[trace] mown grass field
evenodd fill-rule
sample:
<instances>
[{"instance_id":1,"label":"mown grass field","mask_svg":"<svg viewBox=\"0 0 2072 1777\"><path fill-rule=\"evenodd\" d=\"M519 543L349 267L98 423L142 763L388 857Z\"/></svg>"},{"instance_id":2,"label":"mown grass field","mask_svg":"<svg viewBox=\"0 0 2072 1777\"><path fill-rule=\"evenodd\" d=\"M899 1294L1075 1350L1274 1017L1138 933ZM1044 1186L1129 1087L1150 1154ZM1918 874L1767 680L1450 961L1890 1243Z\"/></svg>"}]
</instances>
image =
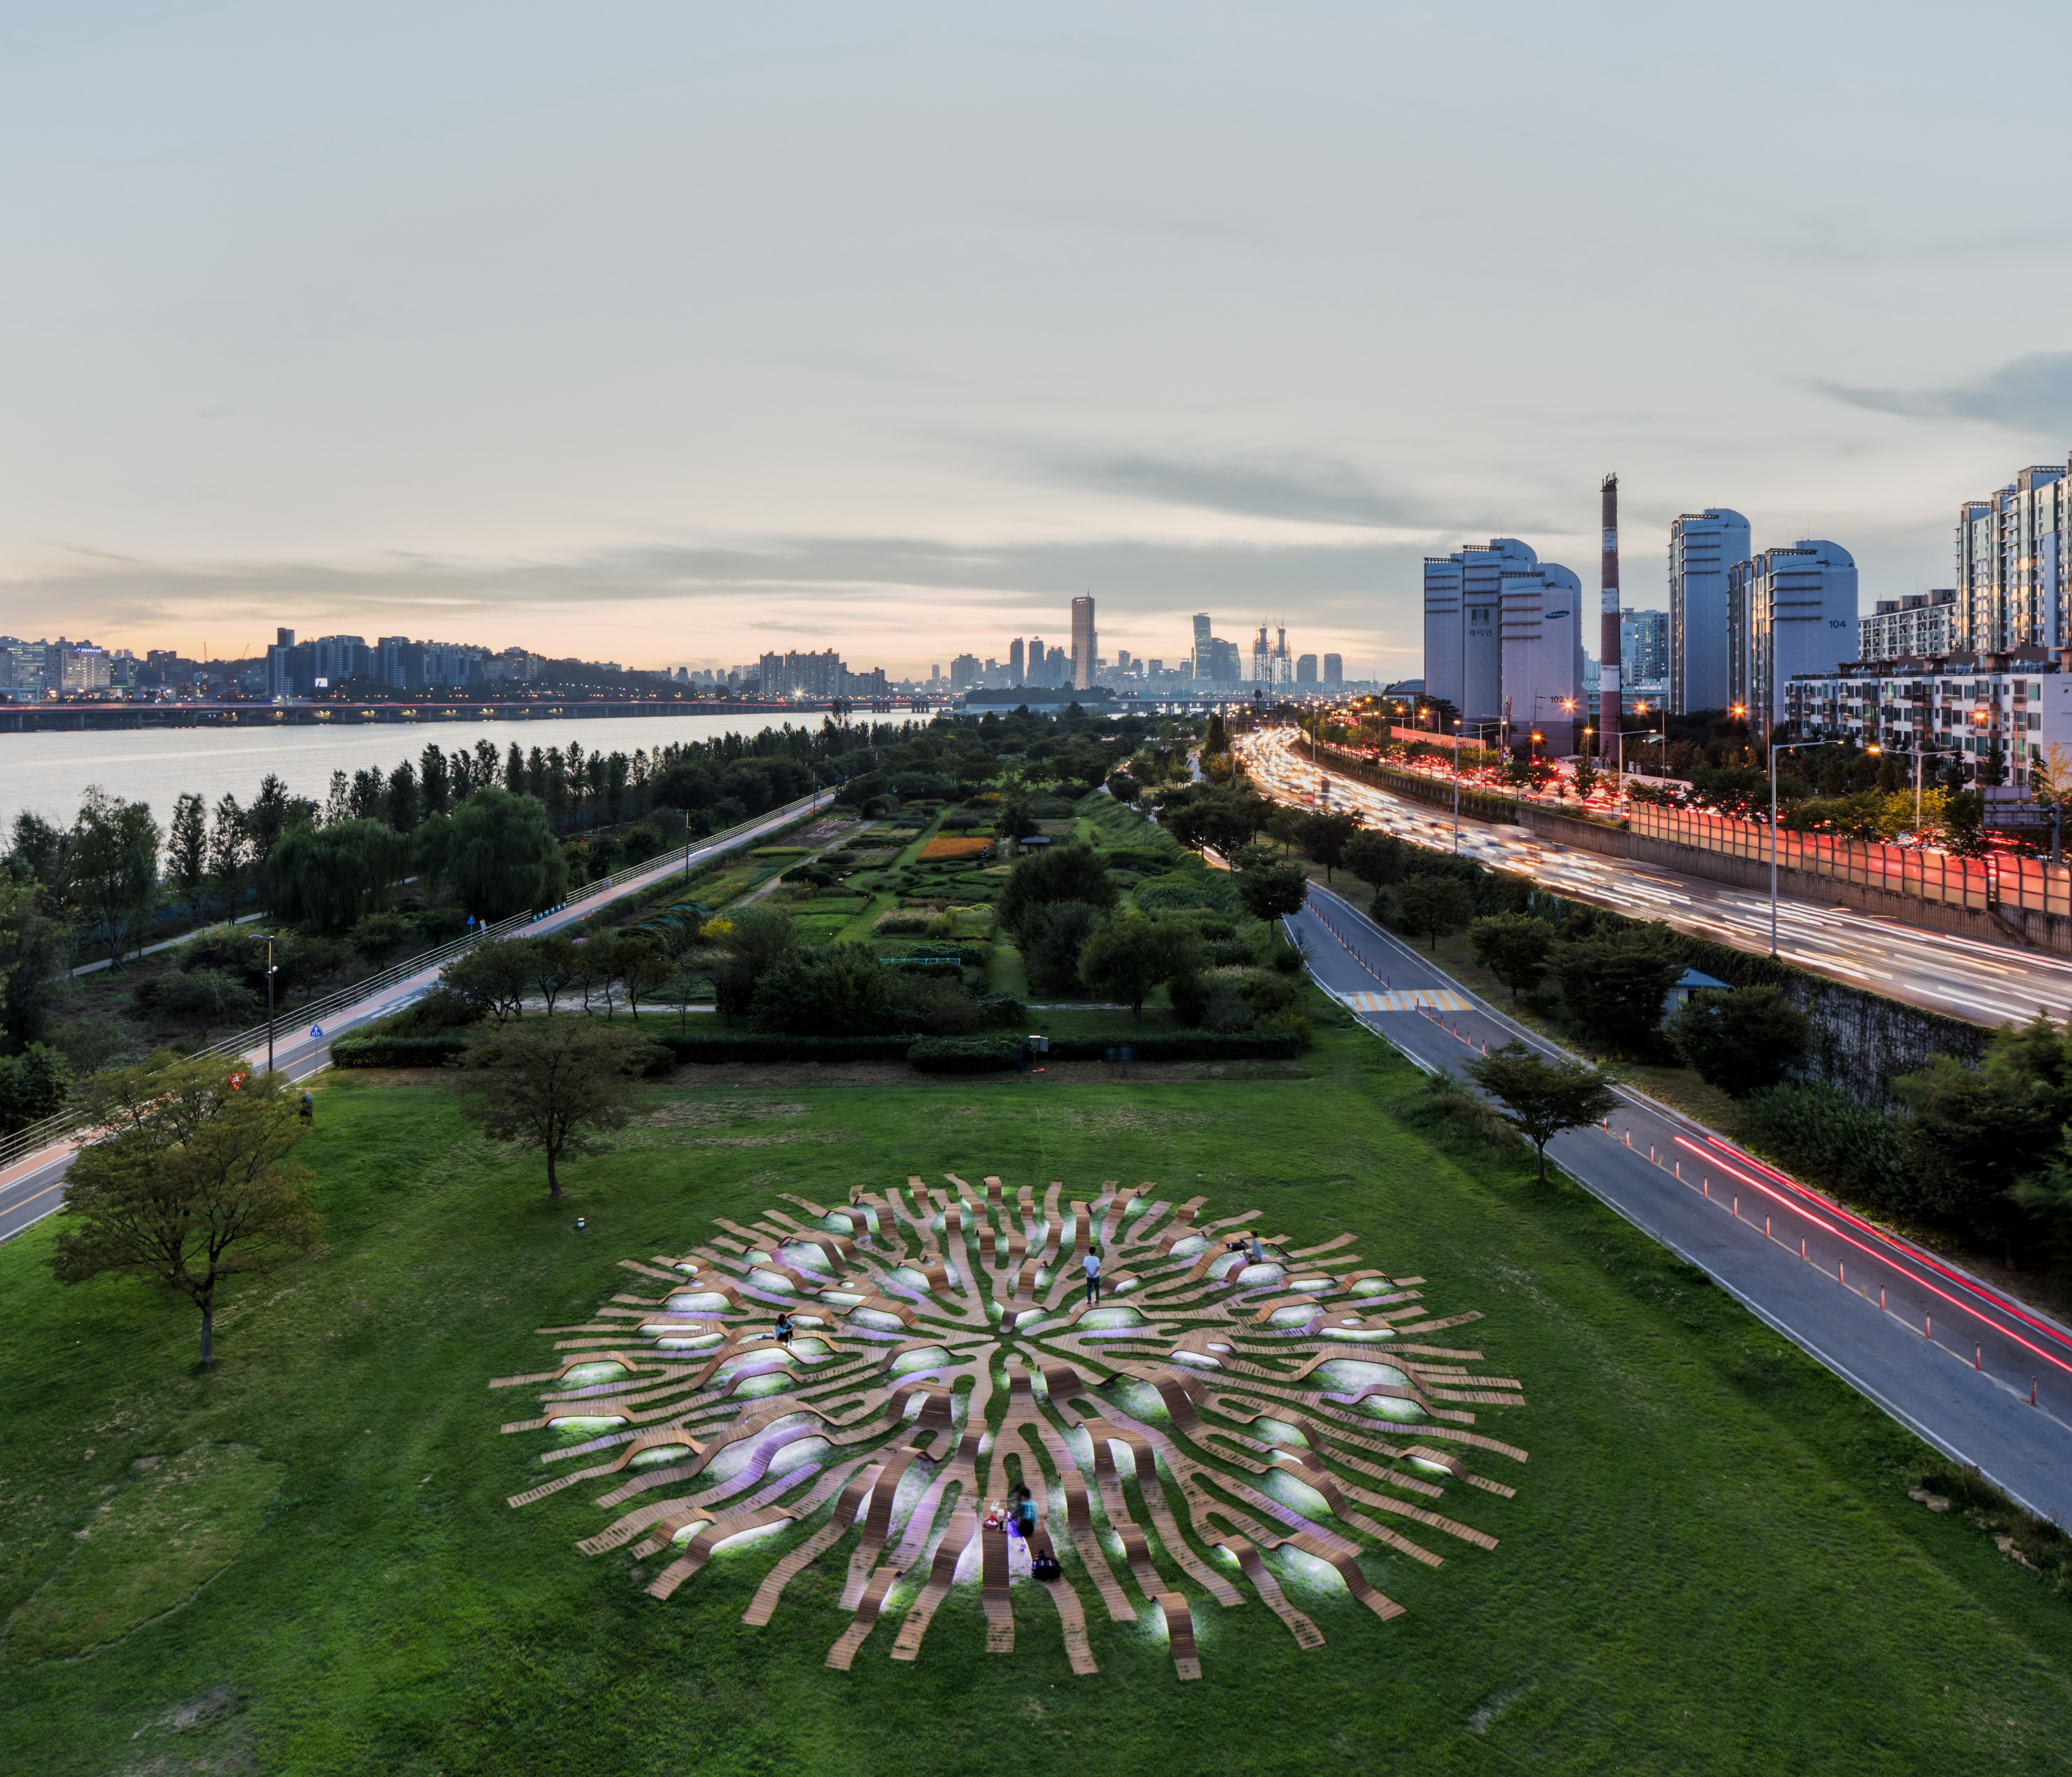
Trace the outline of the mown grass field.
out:
<instances>
[{"instance_id":1,"label":"mown grass field","mask_svg":"<svg viewBox=\"0 0 2072 1777\"><path fill-rule=\"evenodd\" d=\"M551 1209L533 1164L483 1151L441 1087L328 1076L307 1158L320 1177L328 1238L314 1258L242 1291L219 1322L220 1374L195 1373L191 1314L113 1281L61 1290L48 1280L49 1224L0 1248L0 1618L27 1604L31 1652L162 1611L83 1657L0 1660L0 1766L10 1773L780 1774L1627 1771L1975 1773L2059 1770L2072 1761L2072 1605L2001 1557L1988 1536L1910 1501L1926 1450L1580 1192L1534 1188L1523 1160L1434 1144L1399 1119L1417 1078L1361 1031L1322 1031L1307 1080L1050 1085L1036 1078L729 1092L681 1073L614 1155L569 1166L570 1200ZM1178 1684L1161 1641L1089 1610L1099 1676L1072 1678L1050 1612L1024 1609L1017 1653L989 1657L975 1588L952 1594L915 1665L891 1663L882 1627L847 1675L825 1668L843 1561L795 1584L769 1629L744 1628L738 1615L784 1539L724 1553L668 1603L644 1595L623 1553L589 1559L571 1545L603 1521L583 1487L513 1513L504 1496L537 1479L541 1435L497 1436L524 1406L488 1378L545 1367L536 1327L580 1319L628 1281L616 1261L688 1246L714 1214L750 1217L784 1189L820 1199L946 1170L1026 1181L1157 1180L1309 1240L1355 1228L1370 1263L1424 1274L1433 1303L1485 1311L1472 1336L1496 1372L1523 1377L1531 1405L1485 1422L1533 1453L1515 1500L1449 1494L1449 1507L1502 1539L1494 1552L1449 1545L1441 1569L1375 1558L1369 1571L1409 1614L1383 1624L1341 1594L1304 1598L1329 1645L1303 1653L1266 1609L1196 1603L1206 1679ZM105 1528L158 1567L96 1610L88 1561ZM236 1554L175 1609L187 1532L205 1532L196 1571Z\"/></svg>"}]
</instances>

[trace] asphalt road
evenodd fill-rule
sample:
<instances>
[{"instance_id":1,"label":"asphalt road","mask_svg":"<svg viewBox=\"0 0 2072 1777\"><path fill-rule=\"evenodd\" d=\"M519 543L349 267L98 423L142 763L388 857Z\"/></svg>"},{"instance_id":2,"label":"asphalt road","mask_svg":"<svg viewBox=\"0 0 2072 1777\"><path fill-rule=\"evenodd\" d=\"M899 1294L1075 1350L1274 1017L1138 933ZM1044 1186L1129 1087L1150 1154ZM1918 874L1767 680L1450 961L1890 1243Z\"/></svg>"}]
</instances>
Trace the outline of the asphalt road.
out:
<instances>
[{"instance_id":1,"label":"asphalt road","mask_svg":"<svg viewBox=\"0 0 2072 1777\"><path fill-rule=\"evenodd\" d=\"M1838 981L1987 1026L2029 1020L2041 1007L2061 1021L2072 1017L2072 959L1900 924L1820 902L1780 898L1778 952L1782 959ZM1655 865L1606 857L1464 817L1460 823L1460 850L1488 866L1525 874L1549 890L1594 902L1636 918L1657 919L1746 950L1769 950L1770 903L1766 894L1689 877ZM1330 777L1330 805L1360 810L1371 824L1445 850L1453 847L1451 814L1342 778ZM1319 774L1301 752L1294 730L1273 730L1240 740L1256 781L1268 793L1289 802L1318 791Z\"/></svg>"},{"instance_id":2,"label":"asphalt road","mask_svg":"<svg viewBox=\"0 0 2072 1777\"><path fill-rule=\"evenodd\" d=\"M330 1066L331 1041L401 1009L435 985L440 969L436 965L325 1018L320 1027L280 1026L273 1045L273 1067L298 1083ZM0 1174L0 1241L10 1237L61 1207L64 1175L72 1162L74 1145L68 1141L26 1158ZM639 893L686 867L684 856L678 851L617 887L549 915L526 927L518 936L536 936L579 925L601 908L627 896ZM690 864L748 845L800 817L798 811L787 809L721 842L691 850ZM264 1067L268 1056L263 1043L245 1054L253 1066ZM819 806L824 808L833 798L824 792Z\"/></svg>"},{"instance_id":3,"label":"asphalt road","mask_svg":"<svg viewBox=\"0 0 2072 1777\"><path fill-rule=\"evenodd\" d=\"M1643 1232L1709 1276L1762 1320L1951 1458L1972 1464L2030 1511L2072 1527L2072 1329L2001 1296L1946 1261L1884 1234L1839 1207L1741 1154L1701 1125L1636 1092L1622 1088L1622 1104L1606 1128L1568 1131L1548 1151L1568 1174ZM1427 1069L1456 1071L1469 1056L1515 1039L1552 1058L1563 1052L1470 994L1338 895L1313 889L1309 906L1287 923L1307 946L1315 979L1368 1026Z\"/></svg>"}]
</instances>

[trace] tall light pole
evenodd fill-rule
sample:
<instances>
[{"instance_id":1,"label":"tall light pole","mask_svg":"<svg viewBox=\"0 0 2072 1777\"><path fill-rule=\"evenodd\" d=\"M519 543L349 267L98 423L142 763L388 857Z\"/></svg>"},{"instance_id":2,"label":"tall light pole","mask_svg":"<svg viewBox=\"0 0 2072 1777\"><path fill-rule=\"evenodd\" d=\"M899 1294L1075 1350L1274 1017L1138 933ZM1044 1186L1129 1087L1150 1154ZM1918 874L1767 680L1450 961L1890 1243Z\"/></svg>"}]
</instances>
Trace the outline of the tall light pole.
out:
<instances>
[{"instance_id":1,"label":"tall light pole","mask_svg":"<svg viewBox=\"0 0 2072 1777\"><path fill-rule=\"evenodd\" d=\"M263 941L267 948L266 975L268 1008L268 1026L267 1030L268 1055L267 1071L269 1074L275 1070L274 1055L275 1030L275 983L276 970L273 956L275 936L271 934L253 934L253 941Z\"/></svg>"},{"instance_id":2,"label":"tall light pole","mask_svg":"<svg viewBox=\"0 0 2072 1777\"><path fill-rule=\"evenodd\" d=\"M1778 794L1777 775L1778 755L1782 751L1829 744L1823 740L1773 744L1770 748L1770 953L1774 958L1778 956L1778 874L1777 833L1778 821Z\"/></svg>"}]
</instances>

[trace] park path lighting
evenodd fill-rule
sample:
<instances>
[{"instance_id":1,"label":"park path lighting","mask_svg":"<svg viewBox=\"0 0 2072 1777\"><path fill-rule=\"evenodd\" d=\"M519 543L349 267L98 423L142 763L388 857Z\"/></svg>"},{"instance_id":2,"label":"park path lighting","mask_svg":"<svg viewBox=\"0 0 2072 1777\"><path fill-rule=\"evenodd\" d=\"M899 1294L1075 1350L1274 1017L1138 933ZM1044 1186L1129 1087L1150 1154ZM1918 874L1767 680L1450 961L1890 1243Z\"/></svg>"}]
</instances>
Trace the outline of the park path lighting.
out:
<instances>
[{"instance_id":1,"label":"park path lighting","mask_svg":"<svg viewBox=\"0 0 2072 1777\"><path fill-rule=\"evenodd\" d=\"M275 978L277 972L274 959L275 934L253 934L253 941L265 943L267 952L265 972L268 1005L267 1035L268 1053L267 1071L269 1074L275 1070L274 1051L275 1032Z\"/></svg>"}]
</instances>

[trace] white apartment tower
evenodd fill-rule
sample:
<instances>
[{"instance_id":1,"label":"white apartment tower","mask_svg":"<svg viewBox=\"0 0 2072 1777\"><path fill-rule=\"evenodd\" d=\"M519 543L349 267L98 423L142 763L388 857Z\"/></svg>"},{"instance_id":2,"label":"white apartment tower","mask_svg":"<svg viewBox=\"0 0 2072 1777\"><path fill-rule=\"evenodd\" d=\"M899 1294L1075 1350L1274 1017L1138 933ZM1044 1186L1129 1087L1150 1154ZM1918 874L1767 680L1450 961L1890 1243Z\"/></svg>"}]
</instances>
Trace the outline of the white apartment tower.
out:
<instances>
[{"instance_id":1,"label":"white apartment tower","mask_svg":"<svg viewBox=\"0 0 2072 1777\"><path fill-rule=\"evenodd\" d=\"M1988 653L2027 645L2054 648L2069 645L2066 574L2072 548L2072 495L2065 465L2029 466L1991 498L1967 501L1961 508L1956 532L1957 628L1959 646Z\"/></svg>"},{"instance_id":2,"label":"white apartment tower","mask_svg":"<svg viewBox=\"0 0 2072 1777\"><path fill-rule=\"evenodd\" d=\"M1669 701L1672 713L1726 708L1729 702L1730 660L1728 581L1732 568L1752 555L1750 525L1744 516L1727 508L1708 508L1672 520L1669 551Z\"/></svg>"}]
</instances>

